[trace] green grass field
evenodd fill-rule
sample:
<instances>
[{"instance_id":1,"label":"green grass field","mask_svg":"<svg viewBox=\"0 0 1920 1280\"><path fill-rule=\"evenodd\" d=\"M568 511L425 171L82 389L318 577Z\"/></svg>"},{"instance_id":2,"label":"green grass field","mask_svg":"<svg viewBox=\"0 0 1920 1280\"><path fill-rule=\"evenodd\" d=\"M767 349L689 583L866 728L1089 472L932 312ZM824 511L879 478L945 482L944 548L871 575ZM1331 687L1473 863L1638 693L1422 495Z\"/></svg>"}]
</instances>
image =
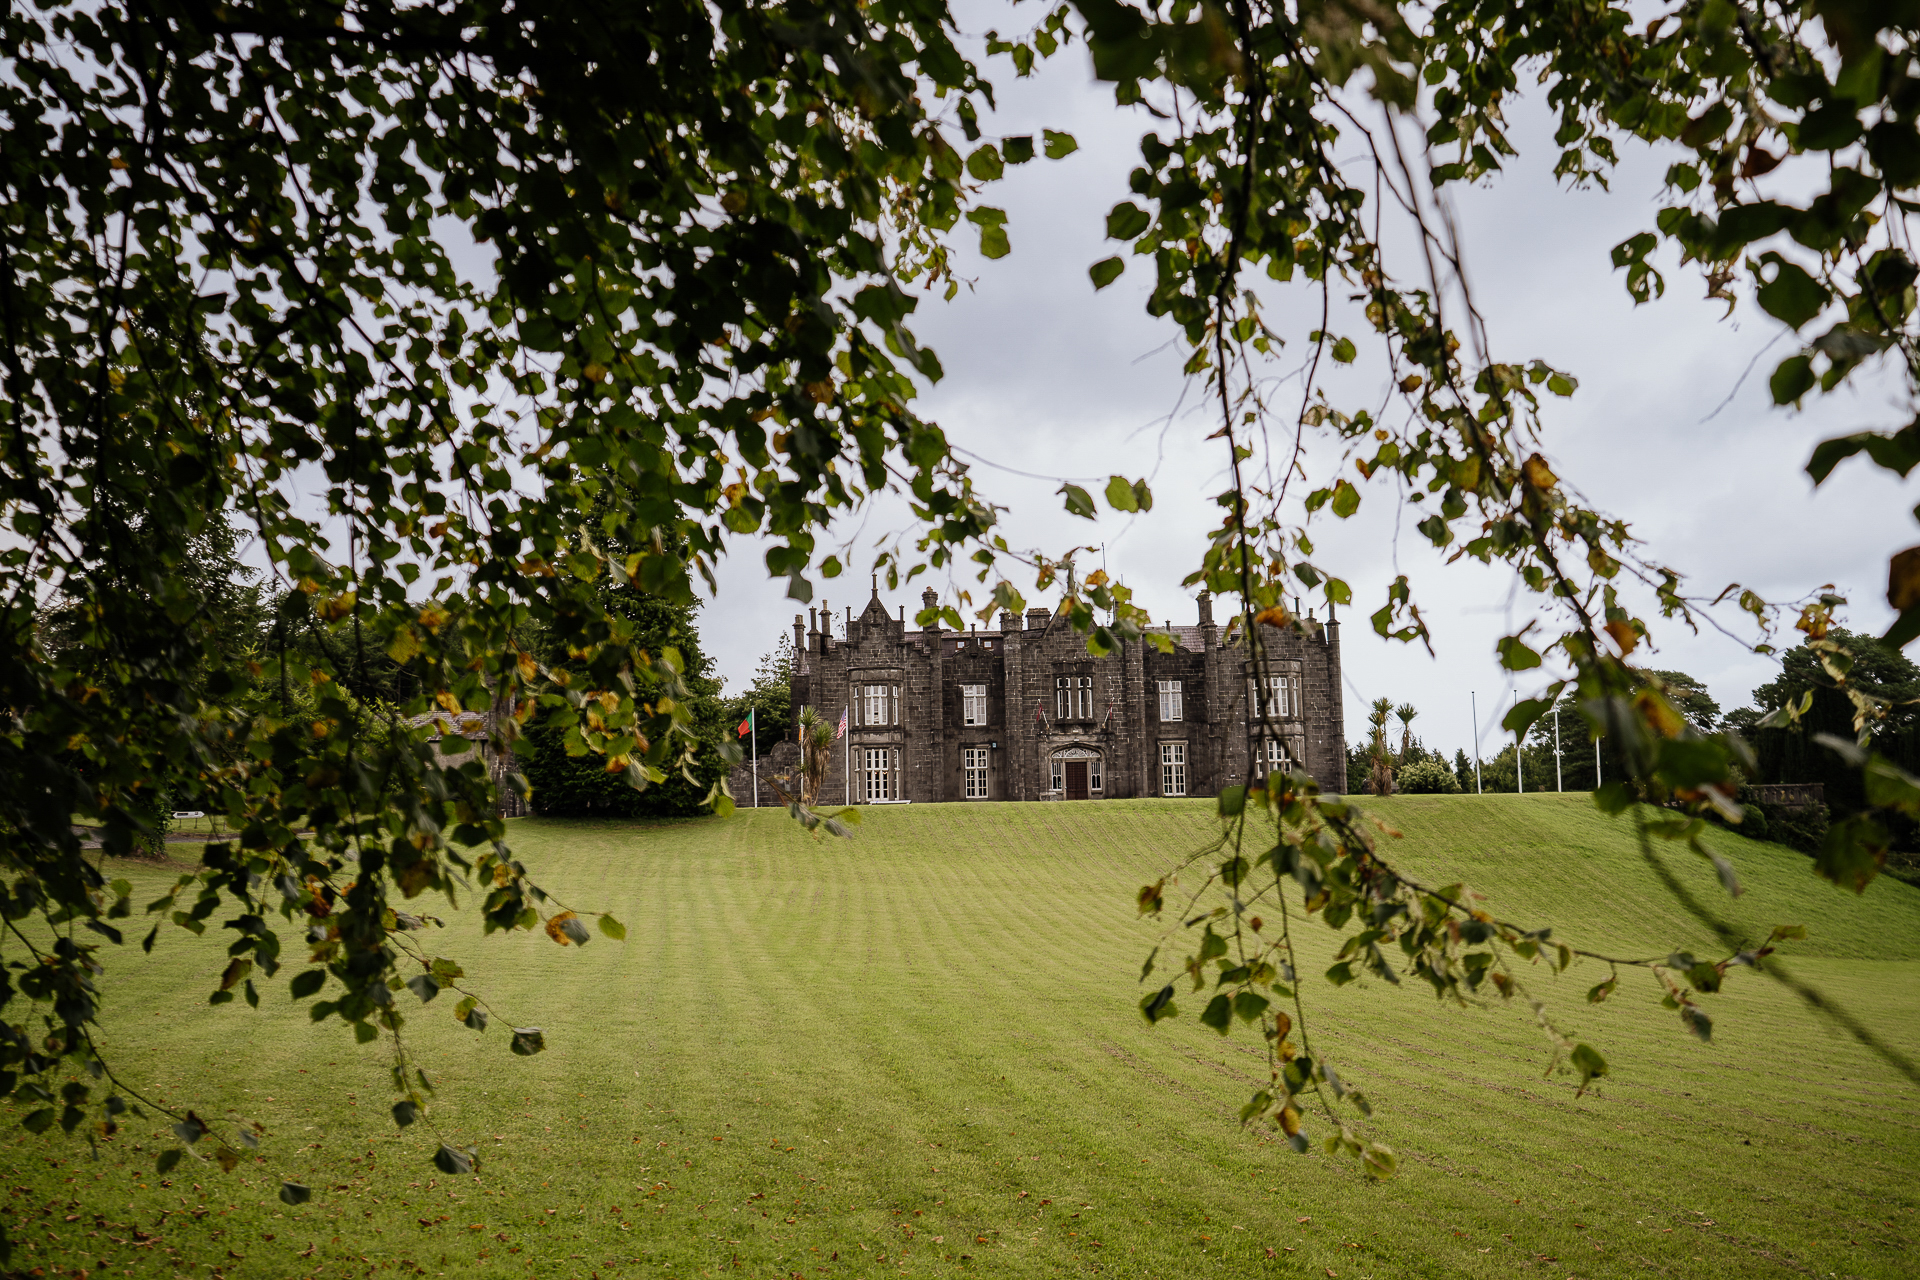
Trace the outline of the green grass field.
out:
<instances>
[{"instance_id":1,"label":"green grass field","mask_svg":"<svg viewBox=\"0 0 1920 1280\"><path fill-rule=\"evenodd\" d=\"M1920 1268L1920 1095L1896 1074L1771 981L1742 970L1712 1002L1714 1043L1688 1037L1643 973L1600 1008L1583 1003L1597 966L1532 979L1565 1026L1606 1054L1614 1073L1582 1099L1567 1077L1543 1078L1547 1047L1525 1006L1449 1009L1411 986L1309 984L1320 1050L1375 1101L1374 1135L1401 1153L1400 1177L1374 1185L1350 1158L1300 1157L1236 1120L1263 1067L1254 1035L1214 1036L1193 1015L1150 1029L1136 1012L1138 970L1158 926L1134 919L1132 893L1213 829L1208 801L895 807L870 812L853 842L815 843L772 810L682 824L513 822L516 850L570 906L613 910L629 940L560 948L541 935L485 939L460 915L434 949L458 958L504 1019L546 1029L544 1055L511 1057L501 1023L479 1036L453 1022L451 997L412 1010L412 1042L442 1090L432 1117L449 1140L480 1145L478 1176L438 1175L426 1126L394 1130L381 1045L356 1046L336 1021L316 1028L276 982L258 1009L205 1004L223 959L217 939L168 930L150 958L131 946L110 958L107 1036L123 1073L170 1104L267 1125L261 1160L230 1175L192 1160L158 1180L159 1125L131 1125L93 1160L83 1142L0 1129L14 1265L30 1275L708 1277L1051 1276L1562 1277L1911 1276ZM1651 954L1710 941L1653 883L1622 823L1600 817L1583 796L1402 797L1370 807L1406 834L1391 851L1412 872L1470 882L1504 918L1554 926L1572 943ZM1816 880L1802 855L1717 834L1748 890L1729 903L1704 862L1670 851L1679 875L1744 928L1807 924L1787 964L1904 1053L1920 1057L1920 890L1883 879L1858 900ZM273 1198L282 1177L311 1184L313 1202L291 1209ZM172 874L132 865L137 900ZM1315 921L1308 948L1330 955L1334 935Z\"/></svg>"}]
</instances>

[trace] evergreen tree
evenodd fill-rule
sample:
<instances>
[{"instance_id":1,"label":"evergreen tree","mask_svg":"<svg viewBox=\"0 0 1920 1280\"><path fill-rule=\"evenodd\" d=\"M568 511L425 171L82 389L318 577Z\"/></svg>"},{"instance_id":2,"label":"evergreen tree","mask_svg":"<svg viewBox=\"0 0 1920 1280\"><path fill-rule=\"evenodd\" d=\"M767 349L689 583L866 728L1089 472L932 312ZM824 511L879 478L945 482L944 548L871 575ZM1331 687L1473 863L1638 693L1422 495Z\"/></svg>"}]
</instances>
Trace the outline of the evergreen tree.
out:
<instances>
[{"instance_id":1,"label":"evergreen tree","mask_svg":"<svg viewBox=\"0 0 1920 1280\"><path fill-rule=\"evenodd\" d=\"M780 643L762 657L751 682L741 693L728 696L722 701L722 719L746 752L752 750L747 740L737 734L738 727L753 711L755 727L753 742L762 758L779 742L794 739L791 683L794 665L794 651L789 641Z\"/></svg>"}]
</instances>

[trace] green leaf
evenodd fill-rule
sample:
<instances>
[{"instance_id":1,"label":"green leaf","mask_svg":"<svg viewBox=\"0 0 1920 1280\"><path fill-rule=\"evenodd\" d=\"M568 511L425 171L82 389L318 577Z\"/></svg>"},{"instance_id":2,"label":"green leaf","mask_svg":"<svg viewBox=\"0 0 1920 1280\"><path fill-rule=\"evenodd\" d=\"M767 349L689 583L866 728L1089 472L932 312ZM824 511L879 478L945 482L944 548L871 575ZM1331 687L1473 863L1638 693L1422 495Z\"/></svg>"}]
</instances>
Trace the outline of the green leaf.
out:
<instances>
[{"instance_id":1,"label":"green leaf","mask_svg":"<svg viewBox=\"0 0 1920 1280\"><path fill-rule=\"evenodd\" d=\"M1344 961L1331 967L1327 970L1326 977L1337 986L1343 986L1355 980L1358 976L1353 970L1352 962Z\"/></svg>"},{"instance_id":2,"label":"green leaf","mask_svg":"<svg viewBox=\"0 0 1920 1280\"><path fill-rule=\"evenodd\" d=\"M1224 1035L1230 1030L1232 1014L1232 1001L1228 995L1222 993L1214 996L1200 1016L1201 1023L1216 1030L1220 1035Z\"/></svg>"},{"instance_id":3,"label":"green leaf","mask_svg":"<svg viewBox=\"0 0 1920 1280\"><path fill-rule=\"evenodd\" d=\"M545 1046L543 1031L538 1027L514 1028L511 1044L511 1051L518 1056L532 1056L544 1050Z\"/></svg>"},{"instance_id":4,"label":"green leaf","mask_svg":"<svg viewBox=\"0 0 1920 1280\"><path fill-rule=\"evenodd\" d=\"M1061 160L1078 149L1078 144L1074 137L1067 133L1045 128L1043 132L1044 153L1047 158L1053 160Z\"/></svg>"},{"instance_id":5,"label":"green leaf","mask_svg":"<svg viewBox=\"0 0 1920 1280\"><path fill-rule=\"evenodd\" d=\"M1884 866L1892 842L1884 828L1868 814L1856 814L1831 824L1815 860L1816 873L1838 886L1862 893Z\"/></svg>"},{"instance_id":6,"label":"green leaf","mask_svg":"<svg viewBox=\"0 0 1920 1280\"><path fill-rule=\"evenodd\" d=\"M395 1104L392 1108L392 1114L397 1126L403 1128L411 1125L418 1119L418 1106L410 1100L404 1100Z\"/></svg>"},{"instance_id":7,"label":"green leaf","mask_svg":"<svg viewBox=\"0 0 1920 1280\"><path fill-rule=\"evenodd\" d=\"M1149 1024L1177 1015L1177 1010L1173 1003L1174 989L1171 985L1165 985L1160 990L1144 997L1139 1001L1142 1012Z\"/></svg>"},{"instance_id":8,"label":"green leaf","mask_svg":"<svg viewBox=\"0 0 1920 1280\"><path fill-rule=\"evenodd\" d=\"M442 1143L433 1157L433 1163L441 1172L451 1175L464 1175L473 1172L477 1162L476 1154L471 1148L463 1150Z\"/></svg>"},{"instance_id":9,"label":"green leaf","mask_svg":"<svg viewBox=\"0 0 1920 1280\"><path fill-rule=\"evenodd\" d=\"M1506 636L1497 641L1497 648L1503 669L1518 671L1541 667L1542 657L1516 636Z\"/></svg>"},{"instance_id":10,"label":"green leaf","mask_svg":"<svg viewBox=\"0 0 1920 1280\"><path fill-rule=\"evenodd\" d=\"M309 1202L311 1198L311 1189L305 1185L288 1181L282 1182L278 1197L282 1202L290 1206L295 1206Z\"/></svg>"},{"instance_id":11,"label":"green leaf","mask_svg":"<svg viewBox=\"0 0 1920 1280\"><path fill-rule=\"evenodd\" d=\"M980 228L980 245L982 256L996 260L1010 254L1010 243L1005 228L1007 217L1004 211L994 208L976 208L968 213L967 218Z\"/></svg>"},{"instance_id":12,"label":"green leaf","mask_svg":"<svg viewBox=\"0 0 1920 1280\"><path fill-rule=\"evenodd\" d=\"M1805 469L1816 485L1823 483L1838 463L1863 450L1875 464L1904 477L1920 463L1920 420L1895 433L1865 432L1824 441L1815 447Z\"/></svg>"},{"instance_id":13,"label":"green leaf","mask_svg":"<svg viewBox=\"0 0 1920 1280\"><path fill-rule=\"evenodd\" d=\"M1768 382L1775 405L1783 405L1797 402L1817 383L1809 356L1802 354L1789 357L1778 366Z\"/></svg>"},{"instance_id":14,"label":"green leaf","mask_svg":"<svg viewBox=\"0 0 1920 1280\"><path fill-rule=\"evenodd\" d=\"M57 1111L50 1106L30 1112L21 1122L21 1126L36 1134L43 1133L51 1127L57 1117Z\"/></svg>"},{"instance_id":15,"label":"green leaf","mask_svg":"<svg viewBox=\"0 0 1920 1280\"><path fill-rule=\"evenodd\" d=\"M1762 255L1761 262L1775 267L1774 276L1759 286L1756 296L1763 310L1797 330L1819 315L1832 298L1830 292L1815 280L1801 267L1783 258L1776 251Z\"/></svg>"},{"instance_id":16,"label":"green leaf","mask_svg":"<svg viewBox=\"0 0 1920 1280\"><path fill-rule=\"evenodd\" d=\"M423 1003L432 1001L439 994L440 986L430 973L423 973L408 980L406 984Z\"/></svg>"},{"instance_id":17,"label":"green leaf","mask_svg":"<svg viewBox=\"0 0 1920 1280\"><path fill-rule=\"evenodd\" d=\"M1217 804L1219 816L1223 818L1232 818L1238 816L1245 810L1246 787L1237 785L1224 788L1218 793Z\"/></svg>"},{"instance_id":18,"label":"green leaf","mask_svg":"<svg viewBox=\"0 0 1920 1280\"><path fill-rule=\"evenodd\" d=\"M1116 510L1124 512L1136 512L1138 508L1134 486L1122 476L1116 475L1110 478L1105 490L1106 501Z\"/></svg>"},{"instance_id":19,"label":"green leaf","mask_svg":"<svg viewBox=\"0 0 1920 1280\"><path fill-rule=\"evenodd\" d=\"M185 1153L181 1148L168 1148L157 1156L155 1165L157 1174L164 1176L179 1164Z\"/></svg>"},{"instance_id":20,"label":"green leaf","mask_svg":"<svg viewBox=\"0 0 1920 1280\"><path fill-rule=\"evenodd\" d=\"M1554 698L1546 698L1522 700L1514 704L1501 721L1504 730L1524 736L1536 721L1553 710Z\"/></svg>"},{"instance_id":21,"label":"green leaf","mask_svg":"<svg viewBox=\"0 0 1920 1280\"><path fill-rule=\"evenodd\" d=\"M598 926L601 932L609 938L618 941L624 941L626 937L626 927L608 913L602 913L598 919Z\"/></svg>"},{"instance_id":22,"label":"green leaf","mask_svg":"<svg viewBox=\"0 0 1920 1280\"><path fill-rule=\"evenodd\" d=\"M1340 337L1332 345L1330 354L1334 362L1342 364L1351 364L1358 354L1355 345L1349 338Z\"/></svg>"},{"instance_id":23,"label":"green leaf","mask_svg":"<svg viewBox=\"0 0 1920 1280\"><path fill-rule=\"evenodd\" d=\"M1097 262L1089 268L1089 275L1096 290L1104 289L1122 274L1126 265L1122 258L1116 255Z\"/></svg>"},{"instance_id":24,"label":"green leaf","mask_svg":"<svg viewBox=\"0 0 1920 1280\"><path fill-rule=\"evenodd\" d=\"M1234 1014L1244 1021L1251 1022L1261 1017L1271 1005L1265 997L1250 991L1242 991L1235 995L1232 1002Z\"/></svg>"},{"instance_id":25,"label":"green leaf","mask_svg":"<svg viewBox=\"0 0 1920 1280\"><path fill-rule=\"evenodd\" d=\"M1361 500L1358 490L1343 478L1335 483L1331 504L1331 508L1335 515L1343 519L1348 518L1356 512Z\"/></svg>"},{"instance_id":26,"label":"green leaf","mask_svg":"<svg viewBox=\"0 0 1920 1280\"><path fill-rule=\"evenodd\" d=\"M1091 495L1084 489L1076 485L1068 483L1062 485L1057 492L1064 496L1066 510L1071 513L1089 519L1096 519L1096 509Z\"/></svg>"},{"instance_id":27,"label":"green leaf","mask_svg":"<svg viewBox=\"0 0 1920 1280\"><path fill-rule=\"evenodd\" d=\"M1033 138L1029 135L1004 138L1001 145L1006 164L1020 164L1029 162L1035 157L1035 146Z\"/></svg>"},{"instance_id":28,"label":"green leaf","mask_svg":"<svg viewBox=\"0 0 1920 1280\"><path fill-rule=\"evenodd\" d=\"M991 144L983 144L970 155L966 163L966 169L969 175L980 181L995 181L1004 175L1004 165L999 150Z\"/></svg>"},{"instance_id":29,"label":"green leaf","mask_svg":"<svg viewBox=\"0 0 1920 1280\"><path fill-rule=\"evenodd\" d=\"M1114 206L1107 218L1106 226L1108 238L1125 241L1132 240L1143 234L1151 223L1151 217L1132 202L1122 201Z\"/></svg>"}]
</instances>

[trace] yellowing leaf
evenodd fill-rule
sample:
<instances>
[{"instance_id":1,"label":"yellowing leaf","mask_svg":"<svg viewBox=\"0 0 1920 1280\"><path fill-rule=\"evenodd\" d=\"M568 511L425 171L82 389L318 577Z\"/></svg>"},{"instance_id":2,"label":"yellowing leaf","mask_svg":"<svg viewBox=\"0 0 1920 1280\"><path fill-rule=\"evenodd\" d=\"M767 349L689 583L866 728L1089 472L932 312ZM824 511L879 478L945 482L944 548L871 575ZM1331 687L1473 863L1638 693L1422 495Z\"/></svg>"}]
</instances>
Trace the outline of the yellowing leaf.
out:
<instances>
[{"instance_id":1,"label":"yellowing leaf","mask_svg":"<svg viewBox=\"0 0 1920 1280\"><path fill-rule=\"evenodd\" d=\"M566 922L575 918L575 913L568 911L563 911L548 919L545 925L545 931L550 938L560 945L568 945L569 940L565 927Z\"/></svg>"}]
</instances>

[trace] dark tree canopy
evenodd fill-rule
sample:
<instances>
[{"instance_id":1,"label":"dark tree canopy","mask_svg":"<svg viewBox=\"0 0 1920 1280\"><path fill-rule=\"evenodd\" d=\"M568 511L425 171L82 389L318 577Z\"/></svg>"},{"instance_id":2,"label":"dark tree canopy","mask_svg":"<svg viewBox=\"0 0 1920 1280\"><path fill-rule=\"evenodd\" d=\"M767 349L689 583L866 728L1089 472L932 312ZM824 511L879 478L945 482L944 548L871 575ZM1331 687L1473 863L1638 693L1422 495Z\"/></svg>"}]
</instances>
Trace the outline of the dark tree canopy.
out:
<instances>
[{"instance_id":1,"label":"dark tree canopy","mask_svg":"<svg viewBox=\"0 0 1920 1280\"><path fill-rule=\"evenodd\" d=\"M100 824L107 856L151 838L156 794L223 815L236 835L148 912L147 947L234 935L208 969L213 1002L253 1001L283 971L315 1017L394 1044L397 1118L424 1114L403 1031L417 999L452 986L468 1026L488 1025L457 964L430 957L414 899L468 897L487 925L580 942L589 927L513 855L486 769L436 761L415 721L490 712L496 751L543 723L644 793L712 755L695 682L618 590L684 608L734 536L767 535L766 567L801 600L844 567L816 546L823 525L884 488L909 496L920 533L879 558L890 585L930 570L954 583L921 624L1025 607L1024 588L1052 594L1094 651L1170 640L1070 552L1010 549L941 431L911 407L940 364L911 334L912 286L946 281L954 234L999 260L1017 244L990 192L1008 168L1073 151L1067 134L992 136L992 87L959 51L940 0L499 4L496 0L65 4L0 11L0 707L0 889L9 967L0 970L0 1091L39 1099L28 1127L113 1125L125 1092L91 1034L134 904L73 833L75 817ZM1642 595L1674 626L1712 606L1556 474L1544 440L1573 376L1493 343L1437 196L1515 162L1502 104L1535 91L1558 113L1556 174L1600 182L1624 146L1657 146L1671 158L1667 207L1610 254L1636 299L1665 289L1653 254L1667 242L1732 306L1751 306L1801 336L1770 378L1780 405L1838 389L1867 366L1920 367L1907 217L1920 170L1914 16L1904 7L1829 0L1793 7L1708 0L1650 16L1622 3L1220 4L1074 0L987 49L1020 76L1080 47L1147 132L1105 225L1120 251L1089 268L1095 287L1142 268L1211 409L1200 440L1227 465L1220 520L1187 583L1239 601L1232 625L1304 626L1288 600L1353 601L1308 530L1392 492L1435 546L1509 569L1541 615L1498 645L1501 667L1539 685L1504 721L1520 737L1564 698L1606 746L1602 805L1641 824L1650 865L1681 895L1658 850L1691 848L1751 757L1639 671ZM1217 901L1188 967L1220 969L1207 1026L1260 1025L1274 1076L1244 1111L1305 1149L1301 1108L1377 1175L1394 1165L1314 1051L1288 933L1245 929L1233 905L1257 888L1352 934L1334 980L1398 965L1448 998L1521 992L1516 965L1594 958L1395 870L1357 807L1282 773L1220 797L1223 836L1200 879ZM1831 828L1815 865L1833 882L1864 890L1886 857L1888 815L1920 810L1920 780L1871 750L1888 699L1856 681L1831 594L1779 604L1733 587L1758 644L1790 616L1852 718L1829 745L1861 781L1862 808ZM1687 1030L1709 1034L1705 1002L1736 960L1791 983L1768 953L1791 935L1739 937L1688 897L1725 946L1724 960L1648 961ZM257 652L231 642L235 599L200 572L232 528L257 541L267 570ZM1844 463L1908 472L1920 458L1920 424L1893 424L1818 445L1806 465L1816 482ZM1355 301L1353 321L1283 335L1266 322L1254 284ZM1397 401L1342 405L1325 377L1367 346ZM1920 552L1891 561L1892 645L1920 636ZM1423 643L1422 594L1403 576L1369 617L1380 635ZM1115 474L1097 494L1063 483L1068 511L1150 507L1146 483ZM1590 1083L1606 1060L1543 1015L1557 1062ZM1306 359L1300 400L1273 399L1270 359L1288 342ZM1395 260L1382 218L1399 219L1416 251ZM1171 983L1142 1002L1150 1021L1174 1013ZM183 1114L180 1139L232 1151ZM440 1168L467 1170L475 1153L441 1145ZM1298 443L1310 435L1334 445L1309 469ZM840 826L797 804L807 830Z\"/></svg>"}]
</instances>

